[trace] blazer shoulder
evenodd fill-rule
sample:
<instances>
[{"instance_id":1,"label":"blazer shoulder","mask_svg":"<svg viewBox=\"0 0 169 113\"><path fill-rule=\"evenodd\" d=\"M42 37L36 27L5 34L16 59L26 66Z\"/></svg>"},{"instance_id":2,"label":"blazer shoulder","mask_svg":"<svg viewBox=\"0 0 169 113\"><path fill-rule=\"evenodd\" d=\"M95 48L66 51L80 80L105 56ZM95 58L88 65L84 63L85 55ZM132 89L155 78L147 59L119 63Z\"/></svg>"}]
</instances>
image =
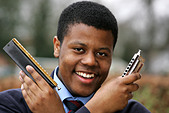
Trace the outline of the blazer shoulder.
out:
<instances>
[{"instance_id":1,"label":"blazer shoulder","mask_svg":"<svg viewBox=\"0 0 169 113\"><path fill-rule=\"evenodd\" d=\"M137 113L135 112L140 113L151 113L147 108L137 101L132 99L128 101L128 105L120 112L117 113Z\"/></svg>"},{"instance_id":2,"label":"blazer shoulder","mask_svg":"<svg viewBox=\"0 0 169 113\"><path fill-rule=\"evenodd\" d=\"M7 90L0 92L0 113L11 112L21 112L19 113L23 112L28 113L30 112L30 110L25 101L22 94L21 89L11 89Z\"/></svg>"}]
</instances>

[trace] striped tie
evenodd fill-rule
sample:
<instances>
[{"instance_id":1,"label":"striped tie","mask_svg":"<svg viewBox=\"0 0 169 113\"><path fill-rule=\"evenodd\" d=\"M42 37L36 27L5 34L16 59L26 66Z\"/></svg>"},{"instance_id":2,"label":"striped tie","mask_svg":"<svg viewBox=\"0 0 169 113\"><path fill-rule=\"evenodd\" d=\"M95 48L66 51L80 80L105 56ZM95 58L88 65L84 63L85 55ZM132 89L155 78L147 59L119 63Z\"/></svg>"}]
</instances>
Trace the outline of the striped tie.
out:
<instances>
[{"instance_id":1,"label":"striped tie","mask_svg":"<svg viewBox=\"0 0 169 113\"><path fill-rule=\"evenodd\" d=\"M81 101L77 100L76 101L74 100L64 100L65 105L66 105L69 110L69 112L67 113L74 113L75 112L84 105Z\"/></svg>"}]
</instances>

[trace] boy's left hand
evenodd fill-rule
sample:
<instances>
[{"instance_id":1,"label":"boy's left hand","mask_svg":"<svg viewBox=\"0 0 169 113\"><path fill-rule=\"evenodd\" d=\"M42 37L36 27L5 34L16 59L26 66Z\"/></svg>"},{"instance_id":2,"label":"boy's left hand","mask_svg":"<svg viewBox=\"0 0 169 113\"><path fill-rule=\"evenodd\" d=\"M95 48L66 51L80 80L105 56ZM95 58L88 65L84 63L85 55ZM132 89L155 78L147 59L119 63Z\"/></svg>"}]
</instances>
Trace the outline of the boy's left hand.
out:
<instances>
[{"instance_id":1,"label":"boy's left hand","mask_svg":"<svg viewBox=\"0 0 169 113\"><path fill-rule=\"evenodd\" d=\"M29 66L26 67L27 70L32 76L35 79L36 83L31 79L27 76L26 75L23 71L20 71L20 75L19 77L21 84L22 82L21 88L23 96L27 104L32 112L37 113L48 113L46 112L53 113L65 113L64 110L63 105L55 89L52 89L46 81L35 71L33 67Z\"/></svg>"}]
</instances>

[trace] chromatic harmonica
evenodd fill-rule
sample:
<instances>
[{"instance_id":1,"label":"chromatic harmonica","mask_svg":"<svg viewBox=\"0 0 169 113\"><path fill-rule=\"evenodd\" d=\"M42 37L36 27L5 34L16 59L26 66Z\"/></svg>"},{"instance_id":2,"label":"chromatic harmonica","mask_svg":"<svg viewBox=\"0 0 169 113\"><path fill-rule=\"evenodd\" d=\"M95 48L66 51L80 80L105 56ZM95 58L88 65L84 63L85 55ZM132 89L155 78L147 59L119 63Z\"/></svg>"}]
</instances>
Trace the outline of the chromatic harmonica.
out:
<instances>
[{"instance_id":1,"label":"chromatic harmonica","mask_svg":"<svg viewBox=\"0 0 169 113\"><path fill-rule=\"evenodd\" d=\"M26 70L26 66L29 65L31 65L42 77L49 85L53 88L57 87L57 84L50 76L46 71L46 70L42 68L42 67L30 54L14 37L10 42L5 45L3 49L14 61L20 68L20 69L24 71L24 73L28 76L36 83L36 82L29 72Z\"/></svg>"},{"instance_id":2,"label":"chromatic harmonica","mask_svg":"<svg viewBox=\"0 0 169 113\"><path fill-rule=\"evenodd\" d=\"M141 55L141 50L140 50L135 54L134 55L126 68L123 74L122 73L122 77L127 76L125 75L129 75L134 72L140 72L140 71L142 68L144 64L145 59L144 61L144 59Z\"/></svg>"}]
</instances>

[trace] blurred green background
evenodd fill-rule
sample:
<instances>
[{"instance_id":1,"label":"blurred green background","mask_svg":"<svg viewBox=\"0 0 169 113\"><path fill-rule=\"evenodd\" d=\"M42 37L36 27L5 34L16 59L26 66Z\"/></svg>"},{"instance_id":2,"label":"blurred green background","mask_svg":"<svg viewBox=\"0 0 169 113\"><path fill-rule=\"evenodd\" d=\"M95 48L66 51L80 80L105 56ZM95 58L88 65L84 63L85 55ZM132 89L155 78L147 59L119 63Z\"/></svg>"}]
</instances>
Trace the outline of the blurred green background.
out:
<instances>
[{"instance_id":1,"label":"blurred green background","mask_svg":"<svg viewBox=\"0 0 169 113\"><path fill-rule=\"evenodd\" d=\"M149 109L154 113L169 113L169 85L167 81L169 80L169 10L168 12L169 4L169 0L102 0L91 0L100 3L104 5L110 9L117 19L119 28L119 35L117 45L114 52L113 60L111 69L109 75L120 75L124 70L134 53L139 49L143 50L142 55L146 60L143 71L142 72L143 76L143 80L140 81L141 88L136 94L134 98L145 105ZM56 34L57 30L57 22L62 10L70 4L80 0L0 0L0 91L10 88L19 87L18 78L14 79L18 74L19 69L3 50L2 48L14 37L18 39L21 43L40 63L49 73L56 67L58 62L53 56L53 38ZM6 79L10 80L10 82L6 82Z\"/></svg>"}]
</instances>

